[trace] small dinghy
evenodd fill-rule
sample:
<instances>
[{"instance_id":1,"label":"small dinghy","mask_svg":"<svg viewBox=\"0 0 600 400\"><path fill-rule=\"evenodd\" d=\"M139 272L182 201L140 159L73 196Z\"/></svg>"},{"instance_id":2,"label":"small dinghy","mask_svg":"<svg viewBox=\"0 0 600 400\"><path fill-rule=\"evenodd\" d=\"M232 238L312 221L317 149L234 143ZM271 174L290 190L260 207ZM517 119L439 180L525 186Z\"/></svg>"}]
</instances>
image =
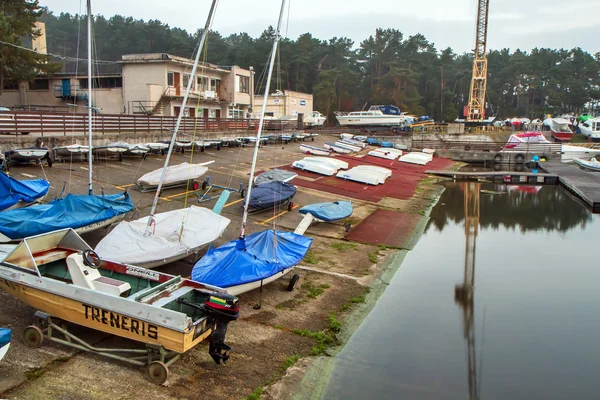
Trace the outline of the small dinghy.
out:
<instances>
[{"instance_id":1,"label":"small dinghy","mask_svg":"<svg viewBox=\"0 0 600 400\"><path fill-rule=\"evenodd\" d=\"M365 142L366 142L368 138L366 137L368 136L354 136L352 139L356 141Z\"/></svg>"},{"instance_id":2,"label":"small dinghy","mask_svg":"<svg viewBox=\"0 0 600 400\"><path fill-rule=\"evenodd\" d=\"M190 164L186 162L181 164L168 167L167 170L163 187L164 189L187 185L189 189L197 190L200 186L199 182L195 180L202 176L209 170L207 166L215 161L210 161L210 162L198 164ZM160 181L163 169L164 168L159 168L144 175L138 179L137 184L141 191L144 192L156 190Z\"/></svg>"},{"instance_id":3,"label":"small dinghy","mask_svg":"<svg viewBox=\"0 0 600 400\"><path fill-rule=\"evenodd\" d=\"M361 148L363 147L351 144L350 144L344 141L337 141L335 144L335 145L340 147L349 149L354 152L358 152L359 151L363 149Z\"/></svg>"},{"instance_id":4,"label":"small dinghy","mask_svg":"<svg viewBox=\"0 0 600 400\"><path fill-rule=\"evenodd\" d=\"M25 148L13 149L5 152L5 165L8 167L13 164L26 164L32 162L38 163L42 160L46 160L48 166L51 167L52 165L52 160L49 154L49 148L35 148Z\"/></svg>"},{"instance_id":5,"label":"small dinghy","mask_svg":"<svg viewBox=\"0 0 600 400\"><path fill-rule=\"evenodd\" d=\"M390 160L395 160L402 156L403 152L400 150L395 149L391 148L379 148L381 149L376 149L368 152L369 157L370 156L387 159Z\"/></svg>"},{"instance_id":6,"label":"small dinghy","mask_svg":"<svg viewBox=\"0 0 600 400\"><path fill-rule=\"evenodd\" d=\"M600 171L600 162L597 161L595 157L593 157L588 160L579 159L577 158L573 159L573 163L574 162L578 165L586 169L592 170L595 171Z\"/></svg>"},{"instance_id":7,"label":"small dinghy","mask_svg":"<svg viewBox=\"0 0 600 400\"><path fill-rule=\"evenodd\" d=\"M303 215L310 214L314 217L314 219L320 222L331 222L344 219L352 215L353 209L351 202L347 201L337 201L333 202L318 203L305 206L298 211Z\"/></svg>"},{"instance_id":8,"label":"small dinghy","mask_svg":"<svg viewBox=\"0 0 600 400\"><path fill-rule=\"evenodd\" d=\"M353 168L355 170L361 170L370 172L383 175L383 180L379 183L384 183L386 179L390 178L392 175L392 171L389 169L381 167L369 165L360 165Z\"/></svg>"},{"instance_id":9,"label":"small dinghy","mask_svg":"<svg viewBox=\"0 0 600 400\"><path fill-rule=\"evenodd\" d=\"M354 135L349 133L343 133L339 135L342 140L347 139L353 139L354 137Z\"/></svg>"},{"instance_id":10,"label":"small dinghy","mask_svg":"<svg viewBox=\"0 0 600 400\"><path fill-rule=\"evenodd\" d=\"M256 186L276 181L283 182L289 182L293 180L298 175L293 172L285 170L279 169L274 169L262 173L257 176L254 181L254 185Z\"/></svg>"},{"instance_id":11,"label":"small dinghy","mask_svg":"<svg viewBox=\"0 0 600 400\"><path fill-rule=\"evenodd\" d=\"M353 152L353 150L346 147L342 147L337 145L338 144L326 143L324 145L325 148L333 151L337 153L344 154L349 154Z\"/></svg>"},{"instance_id":12,"label":"small dinghy","mask_svg":"<svg viewBox=\"0 0 600 400\"><path fill-rule=\"evenodd\" d=\"M10 346L10 344L12 333L11 329L5 328L0 328L0 361L3 359L7 352Z\"/></svg>"},{"instance_id":13,"label":"small dinghy","mask_svg":"<svg viewBox=\"0 0 600 400\"><path fill-rule=\"evenodd\" d=\"M123 156L137 156L141 155L143 158L150 151L149 147L142 144L129 144L125 142L115 142L107 144L108 147L113 148L117 147L120 148L127 148L123 153L122 151Z\"/></svg>"},{"instance_id":14,"label":"small dinghy","mask_svg":"<svg viewBox=\"0 0 600 400\"><path fill-rule=\"evenodd\" d=\"M337 172L339 168L330 164L321 162L317 160L313 161L309 160L301 160L292 162L292 167L305 171L313 172L319 174L327 176L332 176Z\"/></svg>"},{"instance_id":15,"label":"small dinghy","mask_svg":"<svg viewBox=\"0 0 600 400\"><path fill-rule=\"evenodd\" d=\"M163 156L168 149L170 144L166 143L155 142L151 142L149 143L145 143L143 144L144 146L149 148L151 153L159 153Z\"/></svg>"},{"instance_id":16,"label":"small dinghy","mask_svg":"<svg viewBox=\"0 0 600 400\"><path fill-rule=\"evenodd\" d=\"M305 144L301 144L300 146L300 150L307 154L311 154L319 156L327 156L331 154L331 150L316 147L307 145Z\"/></svg>"},{"instance_id":17,"label":"small dinghy","mask_svg":"<svg viewBox=\"0 0 600 400\"><path fill-rule=\"evenodd\" d=\"M360 167L355 167L347 171L340 171L336 176L343 179L348 180L354 181L371 185L376 185L383 184L388 175L391 175L391 171L384 168L379 167L367 166L358 166Z\"/></svg>"},{"instance_id":18,"label":"small dinghy","mask_svg":"<svg viewBox=\"0 0 600 400\"><path fill-rule=\"evenodd\" d=\"M399 158L399 161L407 163L417 164L420 165L425 165L433 160L433 155L420 152L411 152L404 155Z\"/></svg>"},{"instance_id":19,"label":"small dinghy","mask_svg":"<svg viewBox=\"0 0 600 400\"><path fill-rule=\"evenodd\" d=\"M332 158L324 157L304 157L303 161L319 162L322 163L328 164L339 169L348 169L348 163L344 161L331 157Z\"/></svg>"},{"instance_id":20,"label":"small dinghy","mask_svg":"<svg viewBox=\"0 0 600 400\"><path fill-rule=\"evenodd\" d=\"M371 145L375 145L379 146L380 144L379 140L374 138L367 138L366 141L367 144Z\"/></svg>"},{"instance_id":21,"label":"small dinghy","mask_svg":"<svg viewBox=\"0 0 600 400\"><path fill-rule=\"evenodd\" d=\"M0 211L8 210L16 208L24 207L28 205L41 200L48 192L50 185L48 181L42 179L28 180L17 180L0 171Z\"/></svg>"},{"instance_id":22,"label":"small dinghy","mask_svg":"<svg viewBox=\"0 0 600 400\"><path fill-rule=\"evenodd\" d=\"M63 162L64 161L82 161L86 160L89 152L89 146L85 145L73 144L74 145L60 146L54 147L53 150L55 160Z\"/></svg>"},{"instance_id":23,"label":"small dinghy","mask_svg":"<svg viewBox=\"0 0 600 400\"><path fill-rule=\"evenodd\" d=\"M341 140L342 143L351 145L362 148L363 150L367 145L367 144L361 141L349 139L345 139Z\"/></svg>"},{"instance_id":24,"label":"small dinghy","mask_svg":"<svg viewBox=\"0 0 600 400\"><path fill-rule=\"evenodd\" d=\"M92 154L95 159L101 158L107 159L110 158L117 158L121 161L125 153L130 149L128 144L117 143L119 144L109 144L101 146L94 146L92 149Z\"/></svg>"},{"instance_id":25,"label":"small dinghy","mask_svg":"<svg viewBox=\"0 0 600 400\"><path fill-rule=\"evenodd\" d=\"M253 212L257 212L275 208L288 203L288 209L293 208L292 198L295 196L297 190L295 186L289 183L274 181L257 186L252 189L251 196L249 203L249 209Z\"/></svg>"}]
</instances>

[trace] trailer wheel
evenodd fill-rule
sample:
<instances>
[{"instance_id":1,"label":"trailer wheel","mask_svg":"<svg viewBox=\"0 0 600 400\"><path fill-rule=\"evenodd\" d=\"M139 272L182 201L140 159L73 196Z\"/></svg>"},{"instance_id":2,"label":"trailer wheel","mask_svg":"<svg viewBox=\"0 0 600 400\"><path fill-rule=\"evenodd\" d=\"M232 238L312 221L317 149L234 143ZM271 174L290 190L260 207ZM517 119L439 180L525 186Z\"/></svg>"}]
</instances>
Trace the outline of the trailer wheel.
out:
<instances>
[{"instance_id":1,"label":"trailer wheel","mask_svg":"<svg viewBox=\"0 0 600 400\"><path fill-rule=\"evenodd\" d=\"M243 188L240 192L241 199L242 198L244 198L246 193L246 190L244 189Z\"/></svg>"},{"instance_id":2,"label":"trailer wheel","mask_svg":"<svg viewBox=\"0 0 600 400\"><path fill-rule=\"evenodd\" d=\"M147 365L146 369L149 380L155 384L159 385L163 385L167 381L169 377L169 371L167 366L163 362L159 361L154 361Z\"/></svg>"},{"instance_id":3,"label":"trailer wheel","mask_svg":"<svg viewBox=\"0 0 600 400\"><path fill-rule=\"evenodd\" d=\"M219 152L221 149L221 145L219 144L217 144L217 147L216 147Z\"/></svg>"},{"instance_id":4,"label":"trailer wheel","mask_svg":"<svg viewBox=\"0 0 600 400\"><path fill-rule=\"evenodd\" d=\"M298 274L294 274L291 278L287 287L287 292L288 290L290 292L294 290L297 285L299 281L300 277Z\"/></svg>"},{"instance_id":5,"label":"trailer wheel","mask_svg":"<svg viewBox=\"0 0 600 400\"><path fill-rule=\"evenodd\" d=\"M525 156L522 154L517 154L515 157L515 162L518 164L522 164L525 160Z\"/></svg>"},{"instance_id":6,"label":"trailer wheel","mask_svg":"<svg viewBox=\"0 0 600 400\"><path fill-rule=\"evenodd\" d=\"M347 234L351 229L351 224L349 223L345 223L345 230Z\"/></svg>"},{"instance_id":7,"label":"trailer wheel","mask_svg":"<svg viewBox=\"0 0 600 400\"><path fill-rule=\"evenodd\" d=\"M23 340L25 345L30 348L38 348L43 344L44 336L42 330L38 326L32 325L24 329L23 336Z\"/></svg>"},{"instance_id":8,"label":"trailer wheel","mask_svg":"<svg viewBox=\"0 0 600 400\"><path fill-rule=\"evenodd\" d=\"M53 163L53 162L50 156L49 155L46 157L47 161L46 159L48 167L52 167Z\"/></svg>"},{"instance_id":9,"label":"trailer wheel","mask_svg":"<svg viewBox=\"0 0 600 400\"><path fill-rule=\"evenodd\" d=\"M495 157L493 159L495 163L502 163L503 159L503 155L499 153L497 153L497 154L493 156Z\"/></svg>"},{"instance_id":10,"label":"trailer wheel","mask_svg":"<svg viewBox=\"0 0 600 400\"><path fill-rule=\"evenodd\" d=\"M197 181L193 181L192 184L193 191L194 190L198 190L198 189L200 186L198 182Z\"/></svg>"},{"instance_id":11,"label":"trailer wheel","mask_svg":"<svg viewBox=\"0 0 600 400\"><path fill-rule=\"evenodd\" d=\"M313 138L312 136L311 141L313 141L314 143L315 139L314 136Z\"/></svg>"},{"instance_id":12,"label":"trailer wheel","mask_svg":"<svg viewBox=\"0 0 600 400\"><path fill-rule=\"evenodd\" d=\"M204 181L202 183L202 190L205 190L207 187L207 183L208 182Z\"/></svg>"},{"instance_id":13,"label":"trailer wheel","mask_svg":"<svg viewBox=\"0 0 600 400\"><path fill-rule=\"evenodd\" d=\"M294 203L290 201L288 204L288 213L290 210L291 212L294 207Z\"/></svg>"}]
</instances>

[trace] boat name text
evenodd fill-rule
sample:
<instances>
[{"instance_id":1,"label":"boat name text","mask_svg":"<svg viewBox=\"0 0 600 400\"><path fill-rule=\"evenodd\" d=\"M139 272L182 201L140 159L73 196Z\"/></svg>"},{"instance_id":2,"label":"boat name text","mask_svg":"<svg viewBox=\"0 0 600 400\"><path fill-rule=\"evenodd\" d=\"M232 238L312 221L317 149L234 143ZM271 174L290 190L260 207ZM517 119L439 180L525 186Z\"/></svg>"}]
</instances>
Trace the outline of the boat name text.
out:
<instances>
[{"instance_id":1,"label":"boat name text","mask_svg":"<svg viewBox=\"0 0 600 400\"><path fill-rule=\"evenodd\" d=\"M149 279L156 281L159 281L160 277L160 275L158 272L152 271L146 269L133 266L127 266L126 269L126 274L131 275L137 276Z\"/></svg>"},{"instance_id":2,"label":"boat name text","mask_svg":"<svg viewBox=\"0 0 600 400\"><path fill-rule=\"evenodd\" d=\"M158 327L155 325L106 310L93 306L82 303L85 310L85 319L95 321L104 325L109 325L114 328L120 329L153 339L158 339Z\"/></svg>"}]
</instances>

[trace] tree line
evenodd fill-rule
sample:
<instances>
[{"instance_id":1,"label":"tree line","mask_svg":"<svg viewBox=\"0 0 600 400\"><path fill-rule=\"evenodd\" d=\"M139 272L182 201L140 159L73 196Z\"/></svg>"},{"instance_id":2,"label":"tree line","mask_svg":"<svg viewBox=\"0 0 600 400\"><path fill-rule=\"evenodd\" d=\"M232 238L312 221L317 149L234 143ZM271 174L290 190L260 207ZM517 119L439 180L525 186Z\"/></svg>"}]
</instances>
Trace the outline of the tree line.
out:
<instances>
[{"instance_id":1,"label":"tree line","mask_svg":"<svg viewBox=\"0 0 600 400\"><path fill-rule=\"evenodd\" d=\"M408 112L421 115L426 114L437 120L454 120L468 101L473 59L472 53L457 54L450 48L439 50L421 34L407 36L397 29L377 29L375 33L357 44L345 36L323 40L306 33L296 39L282 38L271 88L314 93L315 108L331 118L334 111L358 110L369 104L393 104ZM492 50L488 54L488 77L487 94L488 116L537 118L547 114L577 113L600 111L600 53L591 54L579 48L570 49L535 49L529 51ZM119 60L123 54L163 52L191 58L202 30L191 33L155 20L145 21L118 15L108 18L99 15L94 17L95 56L100 60ZM257 73L255 90L260 93L266 83L259 77L266 67L275 29L268 27L259 37L253 38L245 32L224 36L215 31L209 32L205 61L222 66L237 65L244 67L253 66ZM46 23L48 51L65 56L85 58L86 34L85 16L62 13L57 16L45 8L38 20ZM118 70L118 64L101 64L104 72ZM64 62L63 69L69 71L77 69L77 62Z\"/></svg>"}]
</instances>

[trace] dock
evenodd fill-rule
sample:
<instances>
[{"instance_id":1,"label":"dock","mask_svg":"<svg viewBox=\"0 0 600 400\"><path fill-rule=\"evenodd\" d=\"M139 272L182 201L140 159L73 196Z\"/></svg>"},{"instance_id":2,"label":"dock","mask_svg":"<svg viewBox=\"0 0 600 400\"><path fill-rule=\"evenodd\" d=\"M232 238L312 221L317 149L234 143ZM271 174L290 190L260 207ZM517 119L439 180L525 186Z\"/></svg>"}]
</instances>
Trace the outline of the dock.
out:
<instances>
[{"instance_id":1,"label":"dock","mask_svg":"<svg viewBox=\"0 0 600 400\"><path fill-rule=\"evenodd\" d=\"M443 171L429 170L425 173L432 175L449 178L456 180L486 180L496 183L529 184L541 185L543 184L554 185L559 183L559 176L551 172L547 173L538 173L526 171L521 172L511 171L483 171L479 172L473 171Z\"/></svg>"},{"instance_id":2,"label":"dock","mask_svg":"<svg viewBox=\"0 0 600 400\"><path fill-rule=\"evenodd\" d=\"M600 173L587 171L580 168L576 165L571 163L563 163L559 161L549 161L540 164L541 168L548 173L558 175L560 184L566 189L590 207L594 213L600 212Z\"/></svg>"}]
</instances>

